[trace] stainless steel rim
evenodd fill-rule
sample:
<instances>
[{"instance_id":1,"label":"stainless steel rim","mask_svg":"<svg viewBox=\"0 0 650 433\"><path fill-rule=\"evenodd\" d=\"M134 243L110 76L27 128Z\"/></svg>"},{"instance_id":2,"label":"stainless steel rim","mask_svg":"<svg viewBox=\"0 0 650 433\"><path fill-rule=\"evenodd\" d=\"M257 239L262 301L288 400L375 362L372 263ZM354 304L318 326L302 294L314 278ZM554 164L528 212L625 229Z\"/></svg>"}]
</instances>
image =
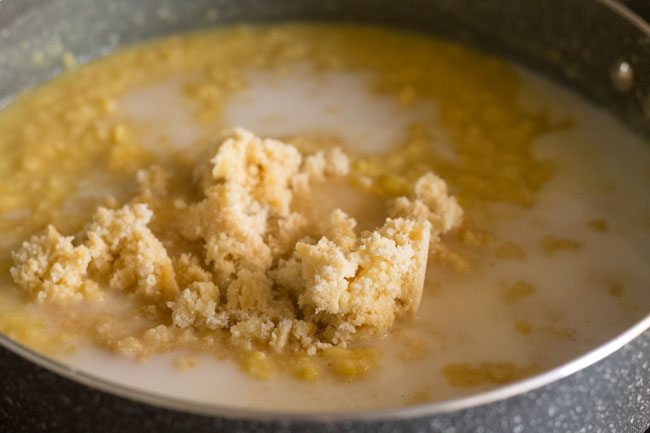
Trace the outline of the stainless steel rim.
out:
<instances>
[{"instance_id":1,"label":"stainless steel rim","mask_svg":"<svg viewBox=\"0 0 650 433\"><path fill-rule=\"evenodd\" d=\"M586 368L605 358L629 343L650 328L650 314L642 320L615 338L593 350L565 364L530 378L488 391L467 397L451 400L402 408L345 412L306 412L302 413L221 406L205 404L166 396L117 384L74 368L40 354L0 334L0 345L37 365L71 380L102 391L132 400L173 410L208 416L255 420L307 421L316 422L351 421L367 421L414 418L452 412L488 404L516 396L555 382Z\"/></svg>"},{"instance_id":2,"label":"stainless steel rim","mask_svg":"<svg viewBox=\"0 0 650 433\"><path fill-rule=\"evenodd\" d=\"M73 381L127 399L173 410L207 416L264 421L280 420L284 422L332 422L394 420L428 416L452 412L490 404L543 387L585 369L612 354L641 335L645 331L650 329L650 313L646 317L613 339L569 362L533 377L488 391L462 398L433 403L401 408L347 412L338 411L330 412L308 412L302 413L241 408L206 404L162 395L121 385L79 370L38 353L14 341L0 332L0 346L39 366ZM614 0L595 0L624 18L650 38L650 25L623 5Z\"/></svg>"}]
</instances>

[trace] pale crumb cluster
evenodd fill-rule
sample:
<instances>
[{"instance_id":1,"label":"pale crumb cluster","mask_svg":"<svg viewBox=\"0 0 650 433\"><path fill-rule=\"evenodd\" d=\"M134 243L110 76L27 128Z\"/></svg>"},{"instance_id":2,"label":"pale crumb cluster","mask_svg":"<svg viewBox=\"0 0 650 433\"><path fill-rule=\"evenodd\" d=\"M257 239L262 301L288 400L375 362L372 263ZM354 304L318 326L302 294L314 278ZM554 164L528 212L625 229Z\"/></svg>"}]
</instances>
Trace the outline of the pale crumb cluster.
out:
<instances>
[{"instance_id":1,"label":"pale crumb cluster","mask_svg":"<svg viewBox=\"0 0 650 433\"><path fill-rule=\"evenodd\" d=\"M463 212L456 199L448 194L447 185L440 177L430 172L420 178L415 184L414 193L412 198L402 197L397 198L392 205L391 214L395 216L429 221L431 225L431 237L433 241L437 241L439 236L458 226L462 218Z\"/></svg>"},{"instance_id":2,"label":"pale crumb cluster","mask_svg":"<svg viewBox=\"0 0 650 433\"><path fill-rule=\"evenodd\" d=\"M14 253L11 274L17 283L40 302L74 302L102 295L104 290L123 291L163 313L163 322L156 327L228 332L233 343L247 349L268 345L277 352L287 349L311 352L336 346L343 347L359 336L384 334L398 318L415 314L420 303L429 251L442 250L441 236L461 223L462 211L443 180L430 172L418 180L410 197L399 197L387 205L389 218L376 230L358 233L355 220L339 209L314 222L291 206L295 196L309 197L311 185L348 175L349 159L339 148L303 156L295 147L273 139L262 139L243 129L229 131L208 164L197 164L197 181L203 196L198 202L189 202L169 195L166 185L174 175L156 167L137 175L141 193L130 203L118 209L99 208L87 226L75 237L64 237L50 226L44 234L35 236ZM175 236L196 247L189 251L170 250L148 226L154 215L148 203L156 198L156 209L172 209L177 216ZM134 340L121 345L139 346Z\"/></svg>"},{"instance_id":3,"label":"pale crumb cluster","mask_svg":"<svg viewBox=\"0 0 650 433\"><path fill-rule=\"evenodd\" d=\"M100 285L107 285L114 289L134 292L142 297L155 301L174 298L178 290L171 261L164 247L147 226L153 214L144 204L130 204L116 210L99 208L86 228L76 236L80 241L74 246L74 237L63 237L54 227L49 226L44 234L35 236L31 240L24 242L21 248L13 253L14 265L10 271L15 281L35 297L38 302L66 302L101 296Z\"/></svg>"}]
</instances>

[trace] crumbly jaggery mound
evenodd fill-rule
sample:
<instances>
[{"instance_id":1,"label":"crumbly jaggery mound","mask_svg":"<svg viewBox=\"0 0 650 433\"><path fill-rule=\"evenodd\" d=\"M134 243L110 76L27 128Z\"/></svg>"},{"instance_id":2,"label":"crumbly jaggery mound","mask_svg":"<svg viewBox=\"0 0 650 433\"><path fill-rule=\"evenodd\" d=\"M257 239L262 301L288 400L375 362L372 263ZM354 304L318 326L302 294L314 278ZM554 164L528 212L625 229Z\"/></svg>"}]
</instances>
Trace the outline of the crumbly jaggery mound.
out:
<instances>
[{"instance_id":1,"label":"crumbly jaggery mound","mask_svg":"<svg viewBox=\"0 0 650 433\"><path fill-rule=\"evenodd\" d=\"M48 227L46 234L35 236L13 254L14 263L11 273L16 283L35 296L40 302L51 301L59 303L79 300L95 295L98 283L134 293L153 300L161 300L174 298L178 290L171 261L161 243L146 226L153 215L145 204L134 204L115 210L99 208L86 228L79 236L83 241L73 246L74 237L63 237L52 227Z\"/></svg>"},{"instance_id":2,"label":"crumbly jaggery mound","mask_svg":"<svg viewBox=\"0 0 650 433\"><path fill-rule=\"evenodd\" d=\"M326 177L346 175L348 170L347 157L338 149L317 153L304 159L296 148L276 140L260 138L245 130L235 129L228 135L211 161L211 170L204 170L202 182L206 199L191 207L183 232L190 240L200 239L204 242L207 261L212 265L218 284L226 284L241 269L257 269L266 271L273 265L274 259L292 251L296 241L304 235L307 223L304 217L290 209L295 190L308 191L310 181L324 181Z\"/></svg>"},{"instance_id":3,"label":"crumbly jaggery mound","mask_svg":"<svg viewBox=\"0 0 650 433\"><path fill-rule=\"evenodd\" d=\"M398 316L415 313L421 298L427 259L431 225L426 220L390 219L378 230L364 234L351 247L348 241L351 236L342 236L337 243L323 236L316 244L298 243L295 251L305 288L299 297L299 305L312 321L327 324L326 336L330 334L333 343L346 342L348 334L353 334L359 329L364 330L368 329L375 333L386 333Z\"/></svg>"},{"instance_id":4,"label":"crumbly jaggery mound","mask_svg":"<svg viewBox=\"0 0 650 433\"><path fill-rule=\"evenodd\" d=\"M171 260L161 242L147 226L153 216L153 212L144 204L133 204L114 210L99 208L82 235L86 238L84 245L89 249L92 259L89 264L92 274L106 278L111 288L133 291L141 297L156 300L167 300L176 296L178 289Z\"/></svg>"},{"instance_id":5,"label":"crumbly jaggery mound","mask_svg":"<svg viewBox=\"0 0 650 433\"><path fill-rule=\"evenodd\" d=\"M53 226L48 226L44 234L32 237L29 241L25 241L20 248L12 254L15 265L11 268L10 272L15 282L33 296L39 302L64 302L81 300L87 295L94 293L95 286L86 280L88 265L91 259L91 252L84 246L73 246L73 237L62 236Z\"/></svg>"},{"instance_id":6,"label":"crumbly jaggery mound","mask_svg":"<svg viewBox=\"0 0 650 433\"><path fill-rule=\"evenodd\" d=\"M45 235L36 236L15 253L12 274L17 283L43 301L82 299L90 288L103 287L131 293L169 316L161 327L229 332L232 342L247 348L265 344L276 350L303 350L309 353L333 346L344 346L361 335L384 334L398 318L414 314L419 308L429 250L440 244L440 236L459 225L463 213L455 199L448 194L445 182L430 172L417 182L412 198L400 197L389 206L390 217L376 230L358 233L355 220L338 208L328 215L326 223L311 220L293 208L294 197L308 198L312 184L348 175L348 157L337 148L304 156L293 146L276 140L262 139L243 129L229 131L207 164L197 163L198 183L204 198L178 209L173 198L167 196L168 174L158 169L137 175L142 190L135 200L155 200L155 209L174 208L181 221L173 225L178 235L199 246L201 253L183 251L173 258L148 226L154 214L146 204L134 203L115 210L100 208L80 235L78 246L51 227ZM132 339L121 346L139 347L145 344Z\"/></svg>"},{"instance_id":7,"label":"crumbly jaggery mound","mask_svg":"<svg viewBox=\"0 0 650 433\"><path fill-rule=\"evenodd\" d=\"M459 226L462 220L463 212L456 199L449 195L447 185L444 180L430 172L420 178L415 184L413 197L409 198L403 196L394 200L389 211L392 216L428 220L431 224L431 230L432 240L437 241L439 236Z\"/></svg>"},{"instance_id":8,"label":"crumbly jaggery mound","mask_svg":"<svg viewBox=\"0 0 650 433\"><path fill-rule=\"evenodd\" d=\"M172 317L173 323L182 328L193 327L212 329L226 328L228 325L228 314L224 311L218 311L217 307L217 303L220 297L220 293L218 287L210 281L206 282L197 281L189 285L187 289L183 290L176 299L170 306L173 310Z\"/></svg>"},{"instance_id":9,"label":"crumbly jaggery mound","mask_svg":"<svg viewBox=\"0 0 650 433\"><path fill-rule=\"evenodd\" d=\"M198 257L190 253L182 253L180 256L172 260L177 283L179 287L188 287L192 284L198 282L208 282L212 281L213 277L211 273L203 268Z\"/></svg>"}]
</instances>

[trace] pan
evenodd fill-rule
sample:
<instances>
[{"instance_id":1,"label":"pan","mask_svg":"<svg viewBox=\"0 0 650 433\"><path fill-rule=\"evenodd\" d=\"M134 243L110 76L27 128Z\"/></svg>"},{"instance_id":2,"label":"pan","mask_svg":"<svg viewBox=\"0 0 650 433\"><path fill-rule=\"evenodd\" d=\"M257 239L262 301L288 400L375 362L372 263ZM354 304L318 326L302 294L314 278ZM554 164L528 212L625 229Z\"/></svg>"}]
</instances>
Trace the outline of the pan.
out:
<instances>
[{"instance_id":1,"label":"pan","mask_svg":"<svg viewBox=\"0 0 650 433\"><path fill-rule=\"evenodd\" d=\"M243 22L322 21L368 23L423 32L458 41L518 62L576 91L616 115L640 135L650 135L650 27L623 4L606 0L401 0L325 1L285 0L265 1L255 0L5 0L0 5L0 99L6 104L22 91L33 87L61 72L59 63L46 59L36 67L26 54L57 36L76 57L86 62L133 43L169 34ZM238 409L197 404L130 389L73 369L30 350L0 334L0 430L8 432L204 432L432 432L443 433L478 432L642 432L650 426L650 315L594 350L555 369L501 388L456 400L381 411L305 414ZM140 13L150 17L139 26L132 26L128 17ZM164 4L174 20L150 13ZM644 1L629 5L644 13ZM217 19L206 12L217 9Z\"/></svg>"}]
</instances>

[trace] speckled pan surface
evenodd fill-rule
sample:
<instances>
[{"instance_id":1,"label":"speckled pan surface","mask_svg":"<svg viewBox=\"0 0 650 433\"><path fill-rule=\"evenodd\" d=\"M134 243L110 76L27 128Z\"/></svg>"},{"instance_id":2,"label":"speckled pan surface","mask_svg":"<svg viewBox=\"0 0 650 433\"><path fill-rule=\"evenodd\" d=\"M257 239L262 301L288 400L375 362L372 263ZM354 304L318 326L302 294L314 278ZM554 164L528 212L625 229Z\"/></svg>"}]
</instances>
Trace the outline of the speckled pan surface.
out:
<instances>
[{"instance_id":1,"label":"speckled pan surface","mask_svg":"<svg viewBox=\"0 0 650 433\"><path fill-rule=\"evenodd\" d=\"M0 375L0 386L3 395L0 404L0 431L16 433L57 432L208 432L238 433L243 432L357 433L432 432L441 433L484 432L542 432L546 433L591 432L631 433L642 432L647 428L650 412L650 331L604 360L560 381L509 399L453 412L424 416L395 415L389 419L345 419L329 416L322 416L305 419L257 416L253 419L238 418L234 413L232 417L198 415L128 400L85 386L43 369L8 350L0 356L0 370L12 373Z\"/></svg>"},{"instance_id":2,"label":"speckled pan surface","mask_svg":"<svg viewBox=\"0 0 650 433\"><path fill-rule=\"evenodd\" d=\"M245 21L317 19L369 22L425 31L465 42L521 62L564 83L610 109L641 133L650 134L650 34L642 22L611 2L591 0L407 0L307 1L285 0L0 0L0 101L8 102L23 89L33 87L59 72L61 51L70 51L82 59L92 59L127 44L169 33ZM113 387L40 359L0 337L0 432L209 431L222 432L498 432L641 432L650 424L650 330L637 337L648 325L644 323L589 356L549 374L488 395L446 405L435 405L390 412L341 416L321 415L310 418L195 407ZM632 68L634 79L621 85L611 78L622 61ZM36 65L31 54L37 50L44 53L44 61Z\"/></svg>"}]
</instances>

